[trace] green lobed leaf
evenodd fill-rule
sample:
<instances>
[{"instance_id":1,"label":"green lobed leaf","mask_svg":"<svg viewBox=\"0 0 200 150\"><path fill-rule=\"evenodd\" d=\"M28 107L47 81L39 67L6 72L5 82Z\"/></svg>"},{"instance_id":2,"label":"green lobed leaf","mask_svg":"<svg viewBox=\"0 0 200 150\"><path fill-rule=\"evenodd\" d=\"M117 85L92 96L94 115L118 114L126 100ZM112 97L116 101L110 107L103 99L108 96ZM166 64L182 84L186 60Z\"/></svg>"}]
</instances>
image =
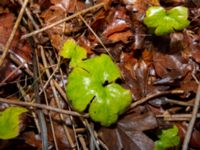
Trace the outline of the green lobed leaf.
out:
<instances>
[{"instance_id":1,"label":"green lobed leaf","mask_svg":"<svg viewBox=\"0 0 200 150\"><path fill-rule=\"evenodd\" d=\"M19 116L23 113L27 112L28 110L22 107L10 107L6 109L2 112L0 112L0 139L5 139L3 140L7 139L16 138L14 137L18 136L19 132L19 125L20 123Z\"/></svg>"},{"instance_id":2,"label":"green lobed leaf","mask_svg":"<svg viewBox=\"0 0 200 150\"><path fill-rule=\"evenodd\" d=\"M178 135L178 129L174 124L173 128L171 128L166 130L162 130L162 132L160 136L159 135L159 140L155 142L155 145L154 150L166 150L166 149L179 146L180 142L180 137Z\"/></svg>"},{"instance_id":3,"label":"green lobed leaf","mask_svg":"<svg viewBox=\"0 0 200 150\"><path fill-rule=\"evenodd\" d=\"M70 67L76 67L82 60L82 59L86 58L86 50L83 48L77 45L75 41L72 39L68 39L64 44L64 45L61 50L59 54L61 56L65 58L71 59L69 66L70 64Z\"/></svg>"},{"instance_id":4,"label":"green lobed leaf","mask_svg":"<svg viewBox=\"0 0 200 150\"><path fill-rule=\"evenodd\" d=\"M74 68L68 77L68 81L66 89L67 95L74 109L81 112L85 110L89 106L89 114L92 119L97 122L101 122L101 125L108 126L112 124L117 121L118 115L122 114L131 102L131 96L130 91L125 89L119 85L115 83L115 80L120 77L120 72L118 68L112 61L110 57L104 54L84 61L79 64L79 67Z\"/></svg>"},{"instance_id":5,"label":"green lobed leaf","mask_svg":"<svg viewBox=\"0 0 200 150\"><path fill-rule=\"evenodd\" d=\"M155 34L159 36L161 35L165 35L174 31L175 30L181 30L188 26L191 23L187 20L188 16L188 10L186 7L180 6L175 7L167 11L162 7L152 6L146 12L146 16L144 19L144 23L147 27L152 28L155 30Z\"/></svg>"}]
</instances>

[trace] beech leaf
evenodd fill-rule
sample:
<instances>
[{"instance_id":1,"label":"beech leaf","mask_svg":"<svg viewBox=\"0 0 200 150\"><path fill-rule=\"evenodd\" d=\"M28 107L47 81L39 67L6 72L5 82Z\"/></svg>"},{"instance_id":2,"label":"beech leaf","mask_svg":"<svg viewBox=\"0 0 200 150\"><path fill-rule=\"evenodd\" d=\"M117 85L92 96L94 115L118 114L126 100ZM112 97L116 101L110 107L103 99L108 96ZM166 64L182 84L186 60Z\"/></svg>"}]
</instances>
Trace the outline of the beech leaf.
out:
<instances>
[{"instance_id":1,"label":"beech leaf","mask_svg":"<svg viewBox=\"0 0 200 150\"><path fill-rule=\"evenodd\" d=\"M18 136L19 132L19 125L20 123L19 116L23 113L27 112L28 110L22 107L10 107L6 109L2 112L0 112L0 139L5 139L3 140L7 139L16 138L14 137Z\"/></svg>"},{"instance_id":2,"label":"beech leaf","mask_svg":"<svg viewBox=\"0 0 200 150\"><path fill-rule=\"evenodd\" d=\"M148 28L152 28L154 29L154 33L159 36L164 35L165 35L174 31L175 30L181 30L188 26L191 23L187 20L188 16L188 10L186 7L180 6L175 7L167 11L162 7L152 6L151 8L150 6L146 12L146 16L144 19L144 23Z\"/></svg>"}]
</instances>

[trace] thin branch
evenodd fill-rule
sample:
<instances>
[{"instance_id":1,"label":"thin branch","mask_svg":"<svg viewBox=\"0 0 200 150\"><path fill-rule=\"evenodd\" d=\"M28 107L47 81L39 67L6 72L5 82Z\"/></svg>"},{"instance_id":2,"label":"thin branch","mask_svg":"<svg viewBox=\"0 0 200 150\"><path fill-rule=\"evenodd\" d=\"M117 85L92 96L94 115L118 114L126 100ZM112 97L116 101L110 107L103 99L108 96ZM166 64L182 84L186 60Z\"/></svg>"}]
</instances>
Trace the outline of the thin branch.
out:
<instances>
[{"instance_id":1,"label":"thin branch","mask_svg":"<svg viewBox=\"0 0 200 150\"><path fill-rule=\"evenodd\" d=\"M164 118L165 121L187 121L191 120L192 116L192 114L174 114L170 115L169 113L169 115L163 114L159 115L156 115L157 118ZM200 113L198 113L197 116L197 118L200 118Z\"/></svg>"},{"instance_id":2,"label":"thin branch","mask_svg":"<svg viewBox=\"0 0 200 150\"><path fill-rule=\"evenodd\" d=\"M20 11L17 19L13 28L10 36L5 46L5 48L2 55L0 59L0 66L3 64L4 60L7 55L9 49L14 37L16 32L21 20L26 7L29 1L30 0L25 0Z\"/></svg>"},{"instance_id":3,"label":"thin branch","mask_svg":"<svg viewBox=\"0 0 200 150\"><path fill-rule=\"evenodd\" d=\"M16 101L15 99L15 101L11 99L0 98L0 102L5 103L16 105L27 107L29 107L29 109L33 109L30 107L34 107L36 108L45 110L52 111L63 114L70 115L78 117L83 117L88 118L88 114L85 114L83 115L77 112L71 111L69 111L53 107L42 104L32 103L20 101Z\"/></svg>"},{"instance_id":4,"label":"thin branch","mask_svg":"<svg viewBox=\"0 0 200 150\"><path fill-rule=\"evenodd\" d=\"M187 106L185 107L190 106L194 106L194 104L190 102L186 102L175 100L169 99L165 100L170 103L179 105L183 106Z\"/></svg>"},{"instance_id":5,"label":"thin branch","mask_svg":"<svg viewBox=\"0 0 200 150\"><path fill-rule=\"evenodd\" d=\"M76 17L82 14L84 14L88 12L97 8L103 7L104 5L104 3L100 3L96 5L83 10L76 13L63 19L53 23L47 26L40 29L24 35L20 38L23 39L30 37L39 33L47 30L53 27L63 23Z\"/></svg>"},{"instance_id":6,"label":"thin branch","mask_svg":"<svg viewBox=\"0 0 200 150\"><path fill-rule=\"evenodd\" d=\"M87 27L92 33L98 41L109 55L110 57L114 60L108 49L106 47L102 41L91 27L81 15L79 15L79 16L84 23Z\"/></svg>"},{"instance_id":7,"label":"thin branch","mask_svg":"<svg viewBox=\"0 0 200 150\"><path fill-rule=\"evenodd\" d=\"M154 93L139 100L131 104L130 108L133 108L141 104L150 100L159 96L170 94L182 94L185 92L182 90L172 90L170 91L163 91L156 93Z\"/></svg>"},{"instance_id":8,"label":"thin branch","mask_svg":"<svg viewBox=\"0 0 200 150\"><path fill-rule=\"evenodd\" d=\"M57 94L56 88L54 87L53 80L49 80L50 82L50 83L52 89L56 104L57 104L58 108L61 108L60 102ZM71 134L70 136L69 131L67 127L66 126L62 126L64 127L64 130L68 139L69 142L72 149L75 149L75 146L72 139ZM47 62L45 54L43 47L41 47L41 54L43 63L45 67L49 66L47 64ZM49 79L51 76L49 69L44 70L46 71L46 75L47 75ZM60 116L61 120L64 120L64 117L61 113Z\"/></svg>"},{"instance_id":9,"label":"thin branch","mask_svg":"<svg viewBox=\"0 0 200 150\"><path fill-rule=\"evenodd\" d=\"M193 128L197 115L200 103L200 85L199 83L196 96L195 101L194 107L192 113L192 117L189 124L185 137L183 144L183 146L182 150L188 150L188 147L189 143L192 133Z\"/></svg>"}]
</instances>

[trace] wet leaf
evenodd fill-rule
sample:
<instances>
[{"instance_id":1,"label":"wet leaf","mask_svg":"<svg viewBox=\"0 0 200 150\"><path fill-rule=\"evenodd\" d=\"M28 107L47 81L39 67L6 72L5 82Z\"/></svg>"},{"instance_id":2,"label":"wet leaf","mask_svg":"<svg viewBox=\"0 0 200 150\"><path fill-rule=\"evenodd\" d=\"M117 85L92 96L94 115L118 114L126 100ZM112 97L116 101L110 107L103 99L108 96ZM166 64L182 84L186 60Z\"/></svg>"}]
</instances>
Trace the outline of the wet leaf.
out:
<instances>
[{"instance_id":1,"label":"wet leaf","mask_svg":"<svg viewBox=\"0 0 200 150\"><path fill-rule=\"evenodd\" d=\"M185 7L181 6L177 6L167 11L162 7L150 7L146 12L146 16L144 19L144 23L147 27L155 29L155 34L159 36L164 35L165 35L174 31L175 30L181 30L188 26L190 22L187 20L188 16L188 9Z\"/></svg>"},{"instance_id":2,"label":"wet leaf","mask_svg":"<svg viewBox=\"0 0 200 150\"><path fill-rule=\"evenodd\" d=\"M121 149L128 150L133 148L134 146L134 150L152 150L154 145L152 140L145 135L142 131L144 131L152 129L157 127L157 123L156 119L152 113L144 113L143 115L139 114L138 114L138 110L137 113L133 113L129 115L126 116L119 121L116 127L105 128L103 127L100 129L99 134L100 137L105 143L108 147L110 149L120 150Z\"/></svg>"},{"instance_id":3,"label":"wet leaf","mask_svg":"<svg viewBox=\"0 0 200 150\"><path fill-rule=\"evenodd\" d=\"M185 76L190 70L190 64L188 64L187 60L182 57L180 56L182 55L176 54L172 55L160 53L161 52L154 52L153 58L153 62L155 69L156 73L159 77L164 78L169 77L174 80L175 79L180 79L180 78Z\"/></svg>"},{"instance_id":4,"label":"wet leaf","mask_svg":"<svg viewBox=\"0 0 200 150\"><path fill-rule=\"evenodd\" d=\"M0 112L0 139L11 139L16 137L17 135L18 137L19 131L19 125L20 123L19 116L23 113L27 112L28 110L24 108L20 107L10 107L8 108L2 112Z\"/></svg>"},{"instance_id":5,"label":"wet leaf","mask_svg":"<svg viewBox=\"0 0 200 150\"><path fill-rule=\"evenodd\" d=\"M113 42L124 41L122 42L127 42L129 37L133 36L132 35L132 31L131 33L130 28L131 24L129 16L126 13L125 9L121 8L117 9L111 9L109 12L108 16L106 17L107 23L108 21L107 25L102 34L111 41Z\"/></svg>"}]
</instances>

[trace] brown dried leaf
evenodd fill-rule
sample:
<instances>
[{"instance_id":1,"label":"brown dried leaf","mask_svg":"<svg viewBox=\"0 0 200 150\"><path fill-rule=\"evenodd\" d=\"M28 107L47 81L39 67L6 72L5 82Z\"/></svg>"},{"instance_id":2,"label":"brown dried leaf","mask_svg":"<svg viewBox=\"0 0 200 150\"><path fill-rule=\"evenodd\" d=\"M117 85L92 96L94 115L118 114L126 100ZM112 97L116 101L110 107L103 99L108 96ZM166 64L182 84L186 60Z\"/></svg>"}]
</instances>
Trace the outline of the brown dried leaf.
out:
<instances>
[{"instance_id":1,"label":"brown dried leaf","mask_svg":"<svg viewBox=\"0 0 200 150\"><path fill-rule=\"evenodd\" d=\"M120 66L119 64L123 76L131 91L132 91L133 97L135 100L138 99L139 99L147 94L147 88L149 73L149 69L146 63L142 60L141 61L139 60L134 59L133 56L127 56L127 54L125 54L125 55L121 57L121 61ZM133 59L130 61L128 60Z\"/></svg>"},{"instance_id":2,"label":"brown dried leaf","mask_svg":"<svg viewBox=\"0 0 200 150\"><path fill-rule=\"evenodd\" d=\"M108 37L108 40L112 41L113 43L121 41L124 43L127 43L129 39L133 34L129 29L128 31L116 33L113 34Z\"/></svg>"},{"instance_id":3,"label":"brown dried leaf","mask_svg":"<svg viewBox=\"0 0 200 150\"><path fill-rule=\"evenodd\" d=\"M34 147L37 147L38 150L42 150L42 141L40 137L40 135L38 135L31 131L27 132L26 131L23 135L23 139L24 138L26 143Z\"/></svg>"},{"instance_id":4,"label":"brown dried leaf","mask_svg":"<svg viewBox=\"0 0 200 150\"><path fill-rule=\"evenodd\" d=\"M153 57L153 62L155 69L157 75L162 78L168 76L169 76L174 79L183 77L190 71L191 67L186 60L179 55L176 54L172 55L165 54L158 52L154 52Z\"/></svg>"},{"instance_id":5,"label":"brown dried leaf","mask_svg":"<svg viewBox=\"0 0 200 150\"><path fill-rule=\"evenodd\" d=\"M112 8L109 12L108 16L106 18L107 25L102 34L105 37L109 40L113 41L111 42L116 42L120 41L127 42L129 37L132 36L132 32L130 30L131 25L130 20L130 19L126 13L125 9L121 7L117 9Z\"/></svg>"},{"instance_id":6,"label":"brown dried leaf","mask_svg":"<svg viewBox=\"0 0 200 150\"><path fill-rule=\"evenodd\" d=\"M104 29L103 35L107 37L112 34L116 32L124 31L125 30L130 28L130 20L128 16L126 14L125 9L121 8L117 8L119 9L112 9L110 10L107 18L106 19L108 23L108 25L105 30Z\"/></svg>"},{"instance_id":7,"label":"brown dried leaf","mask_svg":"<svg viewBox=\"0 0 200 150\"><path fill-rule=\"evenodd\" d=\"M43 18L46 25L53 23L64 18L70 13L74 13L83 9L86 7L84 3L80 1L60 0L51 0L52 5L45 11L41 13L41 18ZM78 20L74 19L75 20L70 20L70 22L68 22L52 27L51 30L50 30L45 31L47 32L53 46L54 47L58 50L60 50L63 44L66 40L69 37L64 34L68 34L79 31L82 27L82 22Z\"/></svg>"},{"instance_id":8,"label":"brown dried leaf","mask_svg":"<svg viewBox=\"0 0 200 150\"><path fill-rule=\"evenodd\" d=\"M107 146L110 149L114 149L119 150L121 149L128 150L133 148L137 150L149 150L153 149L154 144L152 140L145 135L142 131L153 129L157 127L157 123L156 119L152 113L146 113L142 115L140 114L131 114L125 117L119 121L116 127L106 128L101 128L99 132L99 135L103 141Z\"/></svg>"}]
</instances>

